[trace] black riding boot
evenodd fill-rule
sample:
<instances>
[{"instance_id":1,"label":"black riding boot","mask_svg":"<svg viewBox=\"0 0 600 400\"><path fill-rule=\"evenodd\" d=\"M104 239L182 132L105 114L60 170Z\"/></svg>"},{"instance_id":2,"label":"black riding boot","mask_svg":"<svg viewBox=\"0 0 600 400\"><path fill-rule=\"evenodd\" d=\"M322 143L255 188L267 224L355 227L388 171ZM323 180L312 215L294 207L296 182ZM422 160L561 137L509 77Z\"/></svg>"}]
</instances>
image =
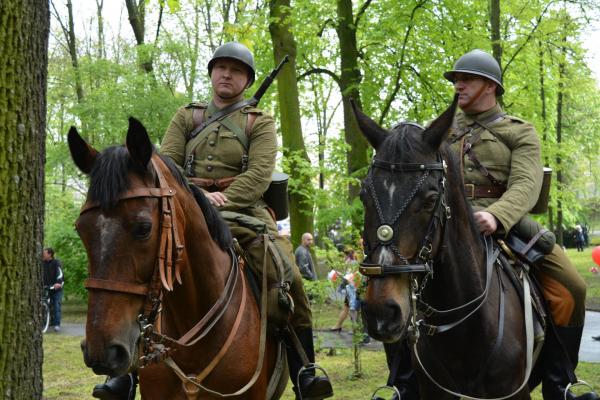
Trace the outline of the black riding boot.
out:
<instances>
[{"instance_id":1,"label":"black riding boot","mask_svg":"<svg viewBox=\"0 0 600 400\"><path fill-rule=\"evenodd\" d=\"M93 397L105 400L135 400L137 381L138 383L137 374L136 372L114 377L108 378L105 383L96 385L93 390Z\"/></svg>"},{"instance_id":2,"label":"black riding boot","mask_svg":"<svg viewBox=\"0 0 600 400\"><path fill-rule=\"evenodd\" d=\"M297 400L321 400L333 396L333 390L330 382L328 378L323 376L315 376L315 370L310 368L305 370L297 377L303 365L303 361L290 340L286 340L286 344L288 365L291 379L294 385L293 389ZM296 333L310 363L314 363L315 359L313 343L313 336L312 329L308 329L298 330Z\"/></svg>"},{"instance_id":3,"label":"black riding boot","mask_svg":"<svg viewBox=\"0 0 600 400\"><path fill-rule=\"evenodd\" d=\"M388 379L388 386L395 386L399 393L401 400L419 400L418 385L415 372L412 366L411 359L411 352L406 340L393 343L384 343L388 368L390 372ZM393 394L392 400L398 400L397 394ZM373 400L383 400L380 397Z\"/></svg>"},{"instance_id":4,"label":"black riding boot","mask_svg":"<svg viewBox=\"0 0 600 400\"><path fill-rule=\"evenodd\" d=\"M578 362L578 355L583 327L556 327L560 342L556 338L551 332L547 335L544 352L545 373L542 379L542 392L544 400L564 400L566 388L570 381L566 369L571 367L574 370ZM565 397L569 400L598 400L600 397L593 391L577 396L569 391ZM559 342L563 344L570 360L570 364L565 362L564 352Z\"/></svg>"}]
</instances>

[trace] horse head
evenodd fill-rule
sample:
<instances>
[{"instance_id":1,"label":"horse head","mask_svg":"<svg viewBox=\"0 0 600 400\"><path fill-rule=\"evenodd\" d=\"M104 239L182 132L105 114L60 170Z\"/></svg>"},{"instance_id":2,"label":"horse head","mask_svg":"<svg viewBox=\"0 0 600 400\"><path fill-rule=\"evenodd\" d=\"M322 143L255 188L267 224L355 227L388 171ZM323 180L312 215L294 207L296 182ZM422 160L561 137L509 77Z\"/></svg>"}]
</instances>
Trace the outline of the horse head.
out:
<instances>
[{"instance_id":1,"label":"horse head","mask_svg":"<svg viewBox=\"0 0 600 400\"><path fill-rule=\"evenodd\" d=\"M113 146L99 152L85 142L74 127L69 130L68 139L71 155L78 168L91 179L87 198L76 224L76 229L85 247L88 259L88 278L85 284L89 292L86 337L82 342L85 364L97 373L114 376L123 374L133 367L137 359L136 354L140 331L138 316L143 312L153 291L150 284L156 274L157 258L161 244L164 202L169 201L171 211L183 216L184 202L174 198L175 191L185 192L183 180L178 180L168 173L172 166L167 167L164 161L155 154L153 146L143 125L131 117L125 146ZM174 266L184 255L175 237L167 246L171 246L174 255L172 261ZM163 275L158 287L167 285L169 291L173 289L172 277ZM179 224L173 217L172 226Z\"/></svg>"},{"instance_id":2,"label":"horse head","mask_svg":"<svg viewBox=\"0 0 600 400\"><path fill-rule=\"evenodd\" d=\"M363 237L366 257L360 268L361 272L368 277L368 285L362 309L363 319L371 336L385 342L395 342L403 337L414 309L411 297L411 287L420 283L424 276L431 273L432 256L441 242L440 225L445 218L447 210L444 197L446 164L440 149L445 141L455 113L457 103L456 98L451 106L426 128L413 123L402 123L390 130L384 129L366 115L353 103L354 112L360 129L376 152L371 166L361 188L360 197L365 209L365 217Z\"/></svg>"}]
</instances>

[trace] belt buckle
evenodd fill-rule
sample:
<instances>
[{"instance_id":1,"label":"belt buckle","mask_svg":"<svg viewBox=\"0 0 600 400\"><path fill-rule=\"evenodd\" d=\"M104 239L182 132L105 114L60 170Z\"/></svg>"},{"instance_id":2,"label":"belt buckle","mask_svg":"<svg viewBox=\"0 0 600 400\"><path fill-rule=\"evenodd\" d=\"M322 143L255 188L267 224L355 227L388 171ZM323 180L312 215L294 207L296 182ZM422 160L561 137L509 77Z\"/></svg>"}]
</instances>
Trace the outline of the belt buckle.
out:
<instances>
[{"instance_id":1,"label":"belt buckle","mask_svg":"<svg viewBox=\"0 0 600 400\"><path fill-rule=\"evenodd\" d=\"M465 191L465 195L469 198L475 198L475 185L473 184L466 184L464 185Z\"/></svg>"}]
</instances>

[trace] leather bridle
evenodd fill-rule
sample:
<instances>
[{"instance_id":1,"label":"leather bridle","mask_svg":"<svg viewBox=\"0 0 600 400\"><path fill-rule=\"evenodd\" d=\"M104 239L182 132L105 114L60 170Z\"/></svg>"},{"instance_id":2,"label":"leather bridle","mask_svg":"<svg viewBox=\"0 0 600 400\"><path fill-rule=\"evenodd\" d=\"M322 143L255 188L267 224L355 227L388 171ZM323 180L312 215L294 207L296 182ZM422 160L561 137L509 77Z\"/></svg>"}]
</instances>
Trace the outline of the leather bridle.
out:
<instances>
[{"instance_id":1,"label":"leather bridle","mask_svg":"<svg viewBox=\"0 0 600 400\"><path fill-rule=\"evenodd\" d=\"M365 248L365 260L370 260L361 263L359 269L362 274L368 277L376 277L419 272L432 273L433 242L437 227L444 228L445 220L450 218L450 210L445 201L445 186L446 164L438 152L437 157L438 161L433 163L395 163L374 159L365 181L369 194L374 202L378 217L377 242L373 248L364 238ZM421 242L420 249L410 262L408 257L402 254L396 245L399 228L397 227L400 217L426 181L432 171L442 171L442 176L438 183L438 190L439 194L427 229ZM376 168L399 173L422 173L413 189L391 219L386 220L381 205L378 194L373 182L373 172ZM378 247L388 247L401 260L402 264L385 264L373 263L371 256Z\"/></svg>"},{"instance_id":2,"label":"leather bridle","mask_svg":"<svg viewBox=\"0 0 600 400\"><path fill-rule=\"evenodd\" d=\"M160 233L159 246L156 264L151 281L146 284L141 284L124 281L93 278L86 279L84 286L89 290L105 290L142 296L146 296L143 311L138 317L143 355L139 358L141 368L147 365L164 361L181 380L188 400L197 398L200 390L221 397L225 397L242 395L252 387L261 374L265 352L266 334L266 309L267 275L263 268L260 327L259 352L254 374L244 386L233 393L226 394L215 391L203 385L202 381L214 370L230 348L240 327L247 308L248 291L245 279L242 275L238 257L233 247L228 249L231 261L230 271L221 295L206 314L188 331L180 339L174 339L155 330L155 320L159 312L164 290L173 291L173 278L181 284L181 257L184 247L180 239L173 201L176 191L168 186L162 171L166 166L159 157L153 157L151 161L157 176L159 188L138 188L127 191L117 200L122 201L137 198L158 198L161 204ZM198 374L186 374L175 362L171 356L173 352L191 347L205 337L221 319L231 303L238 281L241 281L241 300L232 325L220 350ZM82 208L79 215L101 206L97 203L87 201Z\"/></svg>"}]
</instances>

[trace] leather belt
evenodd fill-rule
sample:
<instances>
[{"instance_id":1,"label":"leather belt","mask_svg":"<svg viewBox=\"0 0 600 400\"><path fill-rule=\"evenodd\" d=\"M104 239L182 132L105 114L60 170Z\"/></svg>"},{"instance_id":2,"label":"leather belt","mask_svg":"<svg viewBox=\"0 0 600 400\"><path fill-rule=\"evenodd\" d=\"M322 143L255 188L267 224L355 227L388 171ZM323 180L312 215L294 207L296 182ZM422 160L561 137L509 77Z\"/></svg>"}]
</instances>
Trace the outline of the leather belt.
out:
<instances>
[{"instance_id":1,"label":"leather belt","mask_svg":"<svg viewBox=\"0 0 600 400\"><path fill-rule=\"evenodd\" d=\"M482 185L468 184L464 184L464 190L466 197L470 199L475 198L497 198L501 197L506 190L505 186Z\"/></svg>"},{"instance_id":2,"label":"leather belt","mask_svg":"<svg viewBox=\"0 0 600 400\"><path fill-rule=\"evenodd\" d=\"M203 178L191 177L187 179L195 185L210 192L219 191L223 191L228 188L231 184L236 178L236 176L228 177L216 179L208 178Z\"/></svg>"}]
</instances>

